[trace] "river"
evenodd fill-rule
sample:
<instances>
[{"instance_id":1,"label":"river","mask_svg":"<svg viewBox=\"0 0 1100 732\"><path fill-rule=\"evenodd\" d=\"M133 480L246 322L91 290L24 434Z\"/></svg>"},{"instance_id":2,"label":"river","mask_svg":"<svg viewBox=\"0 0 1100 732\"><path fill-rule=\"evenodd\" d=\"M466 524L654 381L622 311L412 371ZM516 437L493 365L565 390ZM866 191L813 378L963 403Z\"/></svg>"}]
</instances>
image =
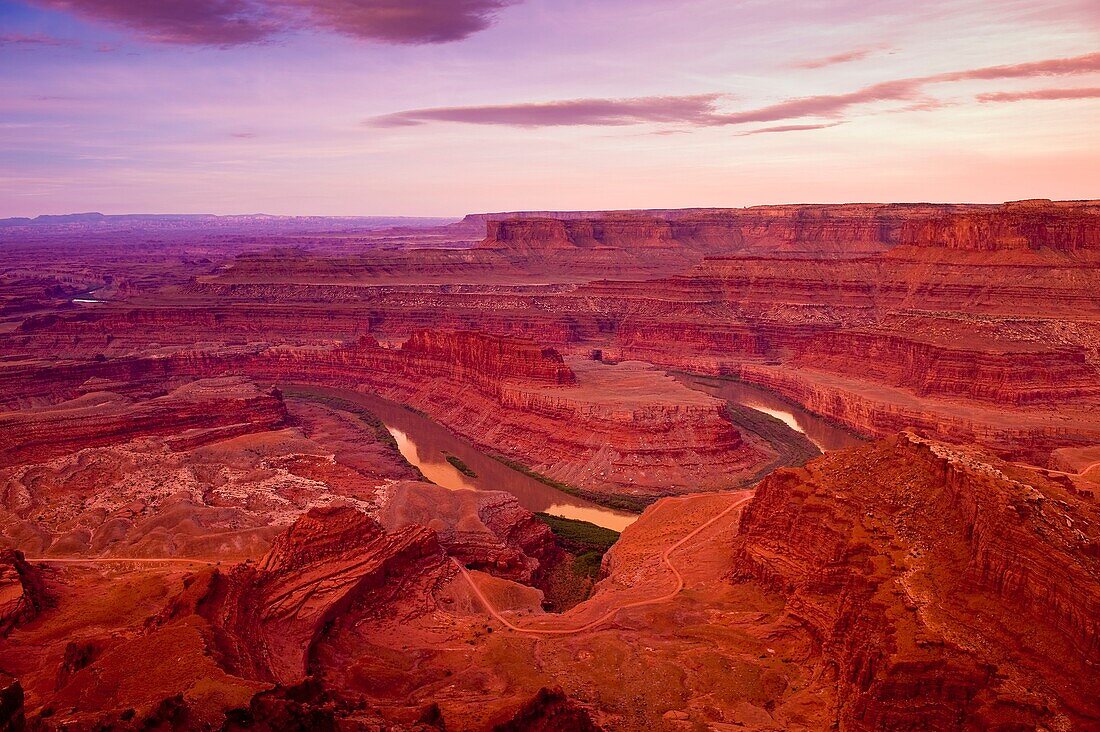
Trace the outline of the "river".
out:
<instances>
[{"instance_id":1,"label":"river","mask_svg":"<svg viewBox=\"0 0 1100 732\"><path fill-rule=\"evenodd\" d=\"M636 514L610 509L561 491L521 473L486 455L468 442L426 416L401 405L375 395L340 391L339 396L362 406L381 420L397 442L400 453L430 481L448 489L497 490L513 494L525 509L573 519L582 520L619 532L638 518ZM456 457L477 476L466 476L447 460L448 455Z\"/></svg>"},{"instance_id":2,"label":"river","mask_svg":"<svg viewBox=\"0 0 1100 732\"><path fill-rule=\"evenodd\" d=\"M864 443L863 439L786 400L767 390L744 382L683 374L677 377L690 387L771 416L781 421L791 429L804 435L822 452L855 446Z\"/></svg>"}]
</instances>

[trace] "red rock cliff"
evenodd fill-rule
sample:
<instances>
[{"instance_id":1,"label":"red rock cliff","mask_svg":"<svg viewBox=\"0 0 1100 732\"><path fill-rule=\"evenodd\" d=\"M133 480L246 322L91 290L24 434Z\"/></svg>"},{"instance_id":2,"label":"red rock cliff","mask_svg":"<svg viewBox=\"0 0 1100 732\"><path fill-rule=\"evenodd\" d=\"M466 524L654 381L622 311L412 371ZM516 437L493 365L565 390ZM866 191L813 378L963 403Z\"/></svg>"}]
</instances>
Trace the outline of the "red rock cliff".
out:
<instances>
[{"instance_id":1,"label":"red rock cliff","mask_svg":"<svg viewBox=\"0 0 1100 732\"><path fill-rule=\"evenodd\" d=\"M482 248L529 254L603 247L630 249L685 247L711 253L742 251L875 252L901 245L982 251L1044 248L1068 253L1100 249L1100 208L1092 202L1031 201L992 206L913 204L863 204L768 206L740 209L685 210L681 212L614 212L582 218L532 217L489 220Z\"/></svg>"},{"instance_id":2,"label":"red rock cliff","mask_svg":"<svg viewBox=\"0 0 1100 732\"><path fill-rule=\"evenodd\" d=\"M197 612L213 625L218 652L229 672L248 678L298 684L308 675L313 647L350 612L361 613L387 600L387 584L391 579L429 574L445 575L453 571L431 530L416 525L388 534L368 516L349 507L337 507L311 510L276 539L267 555L256 565L239 565L226 575L214 569L196 580L157 622L167 623Z\"/></svg>"},{"instance_id":3,"label":"red rock cliff","mask_svg":"<svg viewBox=\"0 0 1100 732\"><path fill-rule=\"evenodd\" d=\"M763 482L742 517L733 577L742 581L752 579L782 596L791 615L807 625L820 641L824 672L838 684L841 726L851 729L958 729L964 719L985 728L1001 725L1084 728L1100 720L1100 681L1093 670L1100 659L1100 523L1096 505L1073 488L969 450L954 448L905 433L872 445L825 456L800 469L778 471Z\"/></svg>"}]
</instances>

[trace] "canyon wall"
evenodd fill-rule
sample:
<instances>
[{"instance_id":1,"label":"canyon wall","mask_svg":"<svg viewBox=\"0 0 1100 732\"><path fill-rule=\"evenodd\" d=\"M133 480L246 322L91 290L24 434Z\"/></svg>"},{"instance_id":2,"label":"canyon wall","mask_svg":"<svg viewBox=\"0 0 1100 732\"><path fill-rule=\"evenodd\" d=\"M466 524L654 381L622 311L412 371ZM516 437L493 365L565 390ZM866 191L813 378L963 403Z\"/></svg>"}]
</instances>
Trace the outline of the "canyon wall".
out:
<instances>
[{"instance_id":1,"label":"canyon wall","mask_svg":"<svg viewBox=\"0 0 1100 732\"><path fill-rule=\"evenodd\" d=\"M240 565L225 575L215 569L200 577L158 620L162 625L195 613L212 623L222 664L230 673L247 678L278 681L285 684L299 683L308 676L314 647L327 631L354 607L357 613L368 611L363 605L384 603L390 577L431 572L443 576L454 571L447 562L433 531L415 525L388 535L371 518L349 507L311 510L280 536L257 565Z\"/></svg>"},{"instance_id":2,"label":"canyon wall","mask_svg":"<svg viewBox=\"0 0 1100 732\"><path fill-rule=\"evenodd\" d=\"M617 212L579 217L539 216L488 218L483 248L528 254L599 247L631 249L684 247L710 253L730 253L739 251L869 253L900 246L936 247L982 251L1047 248L1065 254L1100 250L1100 208L1093 202L1024 201L997 206L910 204L873 204L773 206L738 209L686 210L679 212Z\"/></svg>"},{"instance_id":3,"label":"canyon wall","mask_svg":"<svg viewBox=\"0 0 1100 732\"><path fill-rule=\"evenodd\" d=\"M572 369L556 351L518 340L473 333L420 333L398 348L384 348L368 336L353 345L330 347L259 347L206 351L183 351L161 356L120 358L46 365L29 363L0 370L0 381L12 406L35 398L71 399L94 389L144 393L191 379L240 374L264 382L294 382L368 390L421 409L445 425L483 447L580 488L596 499L623 494L641 502L669 492L729 487L749 478L772 457L768 447L748 443L722 414L723 402L690 390L656 370L641 364L613 366L577 359ZM29 418L13 413L16 422Z\"/></svg>"},{"instance_id":4,"label":"canyon wall","mask_svg":"<svg viewBox=\"0 0 1100 732\"><path fill-rule=\"evenodd\" d=\"M54 409L48 407L0 413L0 467L26 462L43 461L55 456L82 449L128 441L143 436L169 436L193 430L205 433L204 440L220 439L277 428L284 425L287 417L285 406L277 392L260 390L247 381L222 379L196 382L174 390L169 394L146 401L135 402L119 394L91 391ZM185 439L175 441L182 448Z\"/></svg>"},{"instance_id":5,"label":"canyon wall","mask_svg":"<svg viewBox=\"0 0 1100 732\"><path fill-rule=\"evenodd\" d=\"M1100 525L1095 503L1070 482L1053 481L973 451L904 434L870 446L828 455L800 469L779 470L762 482L742 517L732 578L758 582L782 597L791 615L809 626L819 640L826 677L835 681L840 692L839 723L848 729L955 728L963 718L981 726L1015 725L1084 728L1100 719L1095 674L1090 670L1100 659L1100 555L1097 551Z\"/></svg>"},{"instance_id":6,"label":"canyon wall","mask_svg":"<svg viewBox=\"0 0 1100 732\"><path fill-rule=\"evenodd\" d=\"M991 339L971 339L961 332L959 338L941 337L938 342L921 338L912 334L864 330L830 331L807 341L789 363L796 368L807 368L855 377L906 389L919 396L956 397L997 405L1015 405L1064 403L1076 400L1096 401L1100 396L1100 374L1084 348L1024 342L997 342Z\"/></svg>"}]
</instances>

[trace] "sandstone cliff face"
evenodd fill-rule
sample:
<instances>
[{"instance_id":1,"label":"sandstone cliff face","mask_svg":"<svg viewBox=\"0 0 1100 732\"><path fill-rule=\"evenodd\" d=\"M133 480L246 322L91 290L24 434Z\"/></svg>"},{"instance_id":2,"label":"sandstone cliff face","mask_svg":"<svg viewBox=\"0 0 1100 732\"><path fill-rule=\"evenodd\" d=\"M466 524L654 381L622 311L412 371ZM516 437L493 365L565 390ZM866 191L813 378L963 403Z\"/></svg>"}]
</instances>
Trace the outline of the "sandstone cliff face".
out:
<instances>
[{"instance_id":1,"label":"sandstone cliff face","mask_svg":"<svg viewBox=\"0 0 1100 732\"><path fill-rule=\"evenodd\" d=\"M1002 405L920 398L905 389L886 386L872 381L814 371L745 364L733 372L743 380L765 387L861 434L882 437L910 428L959 443L976 443L1008 458L1046 465L1052 450L1062 447L1100 444L1100 426L1093 420L1088 402L1072 400L1055 409L1011 410Z\"/></svg>"},{"instance_id":2,"label":"sandstone cliff face","mask_svg":"<svg viewBox=\"0 0 1100 732\"><path fill-rule=\"evenodd\" d=\"M901 333L850 330L829 332L809 341L790 362L794 366L848 375L903 388L920 396L958 397L998 405L1020 405L1062 403L1078 399L1094 401L1100 398L1100 371L1088 361L1088 353L1082 347L1054 346L1025 342L967 341L965 334L957 340L949 337L936 342Z\"/></svg>"},{"instance_id":3,"label":"sandstone cliff face","mask_svg":"<svg viewBox=\"0 0 1100 732\"><path fill-rule=\"evenodd\" d=\"M402 353L417 361L433 364L425 370L435 370L451 377L470 380L493 389L501 380L514 379L529 383L553 385L573 385L577 383L576 375L566 366L560 354L553 349L540 347L526 340L489 336L474 332L440 333L429 331L418 331L401 346Z\"/></svg>"},{"instance_id":4,"label":"sandstone cliff face","mask_svg":"<svg viewBox=\"0 0 1100 732\"><path fill-rule=\"evenodd\" d=\"M1100 558L1094 548L1100 535L1100 518L1095 505L1072 488L980 454L905 434L872 445L825 456L802 469L780 470L764 481L743 515L732 576L735 581L755 580L782 596L791 615L809 627L819 640L827 683L838 684L840 725L853 729L957 729L1003 725L1086 728L1100 719L1095 666L1100 660Z\"/></svg>"},{"instance_id":5,"label":"sandstone cliff face","mask_svg":"<svg viewBox=\"0 0 1100 732\"><path fill-rule=\"evenodd\" d=\"M982 251L1047 249L1068 253L1100 250L1100 208L1090 203L1034 201L992 206L965 206L910 204L857 204L826 206L774 206L739 209L686 210L682 212L612 212L580 218L529 217L488 220L482 248L502 250L515 254L538 255L601 247L635 249L680 247L710 253L728 253L737 251L870 253L901 245Z\"/></svg>"},{"instance_id":6,"label":"sandstone cliff face","mask_svg":"<svg viewBox=\"0 0 1100 732\"><path fill-rule=\"evenodd\" d=\"M194 612L209 620L222 664L234 675L289 684L301 682L308 674L315 646L349 613L364 614L379 609L405 576L429 574L442 578L452 573L433 531L415 525L388 535L368 516L350 507L311 510L275 540L269 553L256 565L241 564L225 575L214 569L197 579L158 622L165 624Z\"/></svg>"},{"instance_id":7,"label":"sandstone cliff face","mask_svg":"<svg viewBox=\"0 0 1100 732\"><path fill-rule=\"evenodd\" d=\"M285 424L287 413L280 395L274 390L262 391L241 377L198 381L177 389L162 397L136 403L117 394L92 392L58 407L0 413L0 467L22 462L40 461L69 452L127 441L143 436L184 434L176 441L177 448L192 447L206 441L277 428Z\"/></svg>"},{"instance_id":8,"label":"sandstone cliff face","mask_svg":"<svg viewBox=\"0 0 1100 732\"><path fill-rule=\"evenodd\" d=\"M1047 249L1068 254L1100 251L1100 207L1086 204L1077 206L1047 201L1021 201L988 210L977 210L909 222L902 228L900 239L902 243L925 247L940 247L978 251L1029 250Z\"/></svg>"},{"instance_id":9,"label":"sandstone cliff face","mask_svg":"<svg viewBox=\"0 0 1100 732\"><path fill-rule=\"evenodd\" d=\"M427 526L436 532L441 546L465 566L528 585L536 584L551 565L562 558L549 526L521 507L515 496L499 491L454 491L427 483L404 481L387 486L377 501L378 507L371 512L388 532L392 532L417 524Z\"/></svg>"},{"instance_id":10,"label":"sandstone cliff face","mask_svg":"<svg viewBox=\"0 0 1100 732\"><path fill-rule=\"evenodd\" d=\"M141 390L192 379L238 373L265 382L297 382L368 390L428 412L435 419L478 444L535 467L557 478L607 496L625 492L645 499L677 491L721 488L748 478L769 456L747 442L721 412L722 401L689 390L644 364L607 365L576 359L570 367L556 351L511 338L472 333L417 333L400 348L387 348L364 336L354 346L243 348L208 352L183 351L160 357L140 357L7 369L0 373L0 385L10 384L12 396L29 396L48 370L50 389L60 397L75 396L89 382Z\"/></svg>"},{"instance_id":11,"label":"sandstone cliff face","mask_svg":"<svg viewBox=\"0 0 1100 732\"><path fill-rule=\"evenodd\" d=\"M486 238L480 247L501 249L513 254L545 255L568 250L606 247L634 249L656 247L675 247L678 243L668 222L657 219L624 216L589 220L534 219L488 221Z\"/></svg>"}]
</instances>

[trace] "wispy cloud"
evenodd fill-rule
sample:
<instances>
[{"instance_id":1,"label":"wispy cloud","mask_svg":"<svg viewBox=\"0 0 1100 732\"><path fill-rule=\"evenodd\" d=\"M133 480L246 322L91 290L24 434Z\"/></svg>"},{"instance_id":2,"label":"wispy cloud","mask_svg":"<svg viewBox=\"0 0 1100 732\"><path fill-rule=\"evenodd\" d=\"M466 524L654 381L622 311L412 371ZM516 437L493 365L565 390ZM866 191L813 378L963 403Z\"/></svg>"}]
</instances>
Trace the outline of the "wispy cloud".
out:
<instances>
[{"instance_id":1,"label":"wispy cloud","mask_svg":"<svg viewBox=\"0 0 1100 732\"><path fill-rule=\"evenodd\" d=\"M966 80L982 80L1070 75L1100 71L1100 52L1074 57L1053 59L1009 65L1001 65L935 75L923 78L929 82L944 82Z\"/></svg>"},{"instance_id":2,"label":"wispy cloud","mask_svg":"<svg viewBox=\"0 0 1100 732\"><path fill-rule=\"evenodd\" d=\"M495 13L516 0L155 0L30 0L41 6L76 14L92 20L126 27L145 40L164 43L226 47L260 42L300 29L318 29L374 41L402 44L439 43L460 40L486 28L492 23Z\"/></svg>"},{"instance_id":3,"label":"wispy cloud","mask_svg":"<svg viewBox=\"0 0 1100 732\"><path fill-rule=\"evenodd\" d=\"M1003 92L979 94L976 98L979 102L985 103L1000 102L1010 102L1032 100L1067 100L1100 98L1100 88L1091 88L1057 89L1048 89L1019 92Z\"/></svg>"},{"instance_id":4,"label":"wispy cloud","mask_svg":"<svg viewBox=\"0 0 1100 732\"><path fill-rule=\"evenodd\" d=\"M885 101L918 101L925 83L919 79L903 79L875 84L853 92L797 98L755 109L715 116L711 124L737 124L770 122L812 116L834 116L854 106Z\"/></svg>"},{"instance_id":5,"label":"wispy cloud","mask_svg":"<svg viewBox=\"0 0 1100 732\"><path fill-rule=\"evenodd\" d=\"M884 46L872 46L850 50L827 56L795 62L789 65L793 68L816 69L861 60L877 52L884 50Z\"/></svg>"},{"instance_id":6,"label":"wispy cloud","mask_svg":"<svg viewBox=\"0 0 1100 732\"><path fill-rule=\"evenodd\" d=\"M749 136L768 133L777 133L818 130L834 127L845 124L844 120L835 122L815 124L805 124L785 125L766 127L738 133L738 136Z\"/></svg>"},{"instance_id":7,"label":"wispy cloud","mask_svg":"<svg viewBox=\"0 0 1100 732\"><path fill-rule=\"evenodd\" d=\"M431 108L403 111L366 120L367 125L379 127L398 127L419 125L431 122L444 122L521 127L576 126L617 126L651 123L669 123L703 127L775 122L814 117L834 118L858 106L884 102L905 102L907 111L924 111L940 108L944 103L928 95L927 86L964 81L1061 76L1100 71L1100 52L1076 57L988 67L880 82L850 92L799 97L748 110L725 112L718 108L719 102L729 97L720 93L686 96L663 96L626 99L585 99L503 105Z\"/></svg>"},{"instance_id":8,"label":"wispy cloud","mask_svg":"<svg viewBox=\"0 0 1100 732\"><path fill-rule=\"evenodd\" d=\"M10 34L0 34L0 47L9 46L25 46L54 47L73 46L78 45L76 41L69 39L58 38L42 34L28 34L12 33Z\"/></svg>"},{"instance_id":9,"label":"wispy cloud","mask_svg":"<svg viewBox=\"0 0 1100 732\"><path fill-rule=\"evenodd\" d=\"M718 93L703 95L646 97L627 99L581 99L539 103L469 107L448 107L411 110L369 119L364 123L378 127L397 127L417 125L433 121L458 122L473 124L524 127L570 126L618 126L645 123L681 123L703 125L715 118L717 102L724 96Z\"/></svg>"}]
</instances>

